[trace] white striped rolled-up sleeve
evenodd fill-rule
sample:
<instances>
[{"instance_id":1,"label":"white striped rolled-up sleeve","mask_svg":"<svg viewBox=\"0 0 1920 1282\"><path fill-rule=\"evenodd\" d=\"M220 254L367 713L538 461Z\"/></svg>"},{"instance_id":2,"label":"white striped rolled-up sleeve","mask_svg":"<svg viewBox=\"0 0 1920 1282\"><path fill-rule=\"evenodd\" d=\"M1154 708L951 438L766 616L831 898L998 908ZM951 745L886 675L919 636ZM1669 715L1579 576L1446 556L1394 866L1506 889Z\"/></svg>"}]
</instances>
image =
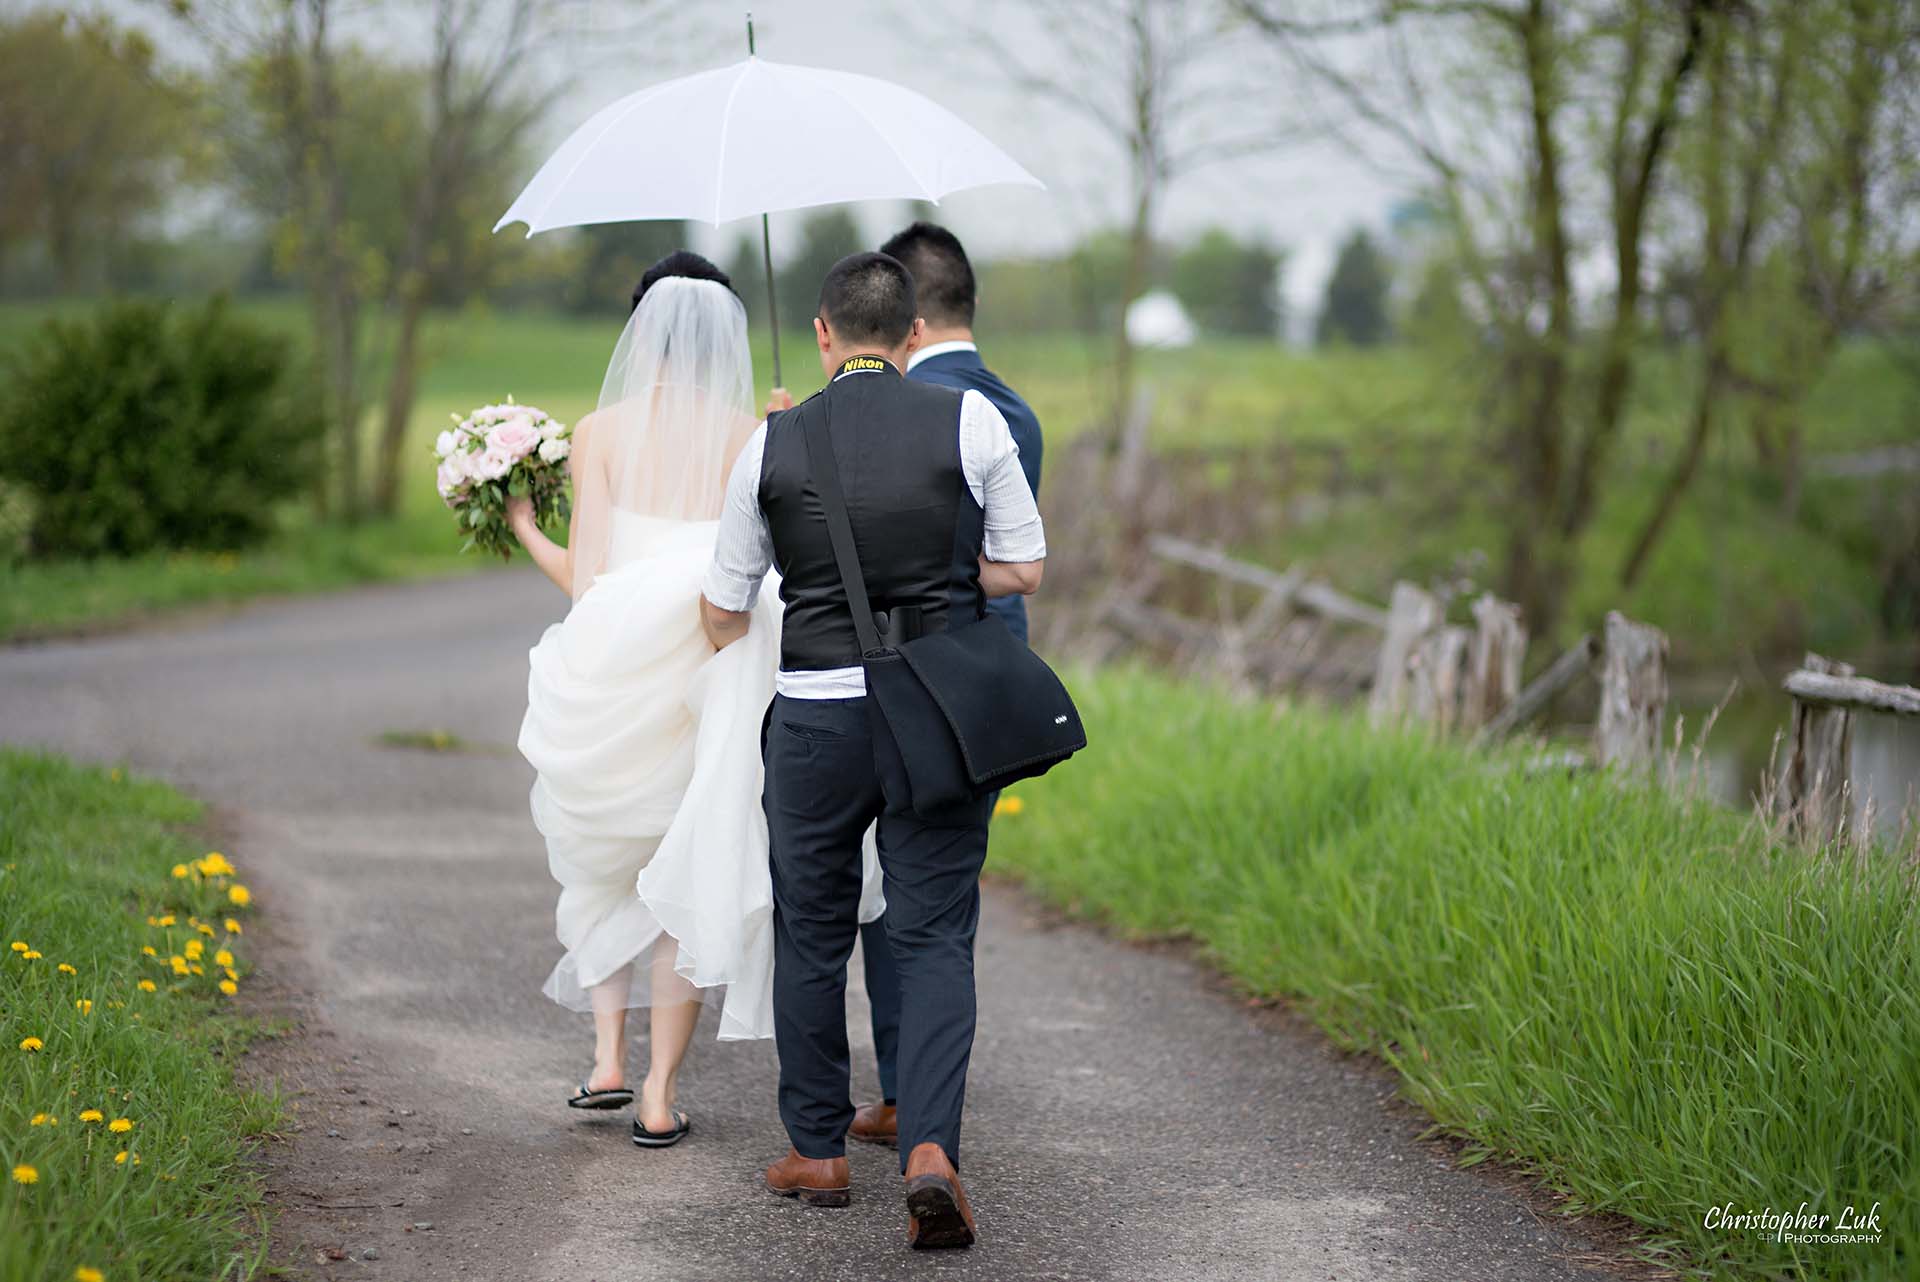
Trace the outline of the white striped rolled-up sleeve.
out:
<instances>
[{"instance_id":1,"label":"white striped rolled-up sleeve","mask_svg":"<svg viewBox=\"0 0 1920 1282\"><path fill-rule=\"evenodd\" d=\"M1020 462L1018 448L1003 415L982 393L970 389L964 392L959 425L961 462L966 481L985 514L983 553L989 562L1022 563L1043 560L1046 555L1044 526Z\"/></svg>"},{"instance_id":2,"label":"white striped rolled-up sleeve","mask_svg":"<svg viewBox=\"0 0 1920 1282\"><path fill-rule=\"evenodd\" d=\"M702 594L711 604L724 610L740 612L751 610L757 601L763 581L773 564L773 546L770 532L758 495L767 428L763 422L742 450L731 473L721 513L713 558L702 583Z\"/></svg>"}]
</instances>

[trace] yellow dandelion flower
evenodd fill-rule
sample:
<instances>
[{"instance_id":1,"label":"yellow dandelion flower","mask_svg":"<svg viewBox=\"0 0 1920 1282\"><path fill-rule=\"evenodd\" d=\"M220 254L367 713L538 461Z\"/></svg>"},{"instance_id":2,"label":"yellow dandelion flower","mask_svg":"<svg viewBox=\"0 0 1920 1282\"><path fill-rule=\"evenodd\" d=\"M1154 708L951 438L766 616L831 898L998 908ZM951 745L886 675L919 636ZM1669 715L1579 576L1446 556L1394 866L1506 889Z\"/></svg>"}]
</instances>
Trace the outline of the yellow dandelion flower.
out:
<instances>
[{"instance_id":1,"label":"yellow dandelion flower","mask_svg":"<svg viewBox=\"0 0 1920 1282\"><path fill-rule=\"evenodd\" d=\"M157 916L153 915L148 915L146 918L146 923L151 927L158 926L159 920Z\"/></svg>"},{"instance_id":2,"label":"yellow dandelion flower","mask_svg":"<svg viewBox=\"0 0 1920 1282\"><path fill-rule=\"evenodd\" d=\"M34 960L41 959L43 955L39 950L28 949L21 954L24 960Z\"/></svg>"},{"instance_id":3,"label":"yellow dandelion flower","mask_svg":"<svg viewBox=\"0 0 1920 1282\"><path fill-rule=\"evenodd\" d=\"M110 781L117 783L121 781L123 777L122 771L118 768L113 768L109 773Z\"/></svg>"},{"instance_id":4,"label":"yellow dandelion flower","mask_svg":"<svg viewBox=\"0 0 1920 1282\"><path fill-rule=\"evenodd\" d=\"M41 1038L34 1036L28 1036L19 1043L19 1050L33 1052L41 1050L44 1044Z\"/></svg>"},{"instance_id":5,"label":"yellow dandelion flower","mask_svg":"<svg viewBox=\"0 0 1920 1282\"><path fill-rule=\"evenodd\" d=\"M190 870L188 865L184 863L180 863L173 866L171 870L171 875L177 879L182 879L187 878L190 874Z\"/></svg>"},{"instance_id":6,"label":"yellow dandelion flower","mask_svg":"<svg viewBox=\"0 0 1920 1282\"><path fill-rule=\"evenodd\" d=\"M193 939L186 942L183 949L185 955L188 960L198 960L204 952L204 945L200 939Z\"/></svg>"},{"instance_id":7,"label":"yellow dandelion flower","mask_svg":"<svg viewBox=\"0 0 1920 1282\"><path fill-rule=\"evenodd\" d=\"M251 893L245 885L237 883L228 888L228 898L234 905L245 906L249 904L251 899Z\"/></svg>"},{"instance_id":8,"label":"yellow dandelion flower","mask_svg":"<svg viewBox=\"0 0 1920 1282\"><path fill-rule=\"evenodd\" d=\"M147 945L142 947L142 954L153 958L158 956L157 949L153 946Z\"/></svg>"},{"instance_id":9,"label":"yellow dandelion flower","mask_svg":"<svg viewBox=\"0 0 1920 1282\"><path fill-rule=\"evenodd\" d=\"M994 814L1012 816L1020 814L1024 809L1024 803L1022 799L1016 796L1003 796L997 803L994 809Z\"/></svg>"},{"instance_id":10,"label":"yellow dandelion flower","mask_svg":"<svg viewBox=\"0 0 1920 1282\"><path fill-rule=\"evenodd\" d=\"M237 919L229 917L224 920L224 927L227 933L238 935L244 933L241 924Z\"/></svg>"},{"instance_id":11,"label":"yellow dandelion flower","mask_svg":"<svg viewBox=\"0 0 1920 1282\"><path fill-rule=\"evenodd\" d=\"M33 1114L30 1120L30 1126L57 1125L58 1117L44 1112Z\"/></svg>"},{"instance_id":12,"label":"yellow dandelion flower","mask_svg":"<svg viewBox=\"0 0 1920 1282\"><path fill-rule=\"evenodd\" d=\"M153 980L142 979L137 982L137 987L140 991L150 993L157 991L157 986Z\"/></svg>"},{"instance_id":13,"label":"yellow dandelion flower","mask_svg":"<svg viewBox=\"0 0 1920 1282\"><path fill-rule=\"evenodd\" d=\"M13 1167L11 1173L14 1181L23 1185L31 1185L38 1181L39 1175L36 1168L27 1164L20 1164Z\"/></svg>"},{"instance_id":14,"label":"yellow dandelion flower","mask_svg":"<svg viewBox=\"0 0 1920 1282\"><path fill-rule=\"evenodd\" d=\"M90 1014L93 1006L92 1000L83 998L76 1000L75 1007L83 1014Z\"/></svg>"},{"instance_id":15,"label":"yellow dandelion flower","mask_svg":"<svg viewBox=\"0 0 1920 1282\"><path fill-rule=\"evenodd\" d=\"M126 1149L115 1154L114 1160L116 1164L125 1164L129 1157L129 1153Z\"/></svg>"},{"instance_id":16,"label":"yellow dandelion flower","mask_svg":"<svg viewBox=\"0 0 1920 1282\"><path fill-rule=\"evenodd\" d=\"M216 933L213 927L206 923L197 923L195 927L196 931L205 936L212 937Z\"/></svg>"},{"instance_id":17,"label":"yellow dandelion flower","mask_svg":"<svg viewBox=\"0 0 1920 1282\"><path fill-rule=\"evenodd\" d=\"M230 996L235 995L238 990L237 983L230 979L222 979L218 985L220 991L224 994Z\"/></svg>"},{"instance_id":18,"label":"yellow dandelion flower","mask_svg":"<svg viewBox=\"0 0 1920 1282\"><path fill-rule=\"evenodd\" d=\"M234 955L228 950L223 948L217 951L214 956L215 963L222 967L232 967L235 963Z\"/></svg>"},{"instance_id":19,"label":"yellow dandelion flower","mask_svg":"<svg viewBox=\"0 0 1920 1282\"><path fill-rule=\"evenodd\" d=\"M233 875L237 870L222 853L216 851L207 854L196 864L204 875Z\"/></svg>"},{"instance_id":20,"label":"yellow dandelion flower","mask_svg":"<svg viewBox=\"0 0 1920 1282\"><path fill-rule=\"evenodd\" d=\"M109 1131L118 1134L123 1134L132 1130L134 1125L130 1118L123 1117L115 1119L109 1123Z\"/></svg>"},{"instance_id":21,"label":"yellow dandelion flower","mask_svg":"<svg viewBox=\"0 0 1920 1282\"><path fill-rule=\"evenodd\" d=\"M156 924L162 927L172 927L175 923L175 917L171 914L160 916Z\"/></svg>"},{"instance_id":22,"label":"yellow dandelion flower","mask_svg":"<svg viewBox=\"0 0 1920 1282\"><path fill-rule=\"evenodd\" d=\"M104 1114L98 1109L90 1108L82 1111L79 1115L79 1119L84 1123L100 1122L104 1120Z\"/></svg>"},{"instance_id":23,"label":"yellow dandelion flower","mask_svg":"<svg viewBox=\"0 0 1920 1282\"><path fill-rule=\"evenodd\" d=\"M233 967L224 967L224 972L227 978L231 980L237 981L238 977L237 972Z\"/></svg>"},{"instance_id":24,"label":"yellow dandelion flower","mask_svg":"<svg viewBox=\"0 0 1920 1282\"><path fill-rule=\"evenodd\" d=\"M15 940L10 945L12 951L18 953L24 953L28 951L30 946L25 941Z\"/></svg>"},{"instance_id":25,"label":"yellow dandelion flower","mask_svg":"<svg viewBox=\"0 0 1920 1282\"><path fill-rule=\"evenodd\" d=\"M177 954L168 958L172 970L175 974L184 976L189 973L189 968L185 958Z\"/></svg>"},{"instance_id":26,"label":"yellow dandelion flower","mask_svg":"<svg viewBox=\"0 0 1920 1282\"><path fill-rule=\"evenodd\" d=\"M73 975L77 975L77 969L71 965L63 962L58 964L57 969L60 973Z\"/></svg>"},{"instance_id":27,"label":"yellow dandelion flower","mask_svg":"<svg viewBox=\"0 0 1920 1282\"><path fill-rule=\"evenodd\" d=\"M188 969L192 975L199 976L205 974L204 967L198 964L191 964Z\"/></svg>"},{"instance_id":28,"label":"yellow dandelion flower","mask_svg":"<svg viewBox=\"0 0 1920 1282\"><path fill-rule=\"evenodd\" d=\"M80 1266L75 1269L74 1282L105 1282L105 1276L101 1270L86 1266Z\"/></svg>"}]
</instances>

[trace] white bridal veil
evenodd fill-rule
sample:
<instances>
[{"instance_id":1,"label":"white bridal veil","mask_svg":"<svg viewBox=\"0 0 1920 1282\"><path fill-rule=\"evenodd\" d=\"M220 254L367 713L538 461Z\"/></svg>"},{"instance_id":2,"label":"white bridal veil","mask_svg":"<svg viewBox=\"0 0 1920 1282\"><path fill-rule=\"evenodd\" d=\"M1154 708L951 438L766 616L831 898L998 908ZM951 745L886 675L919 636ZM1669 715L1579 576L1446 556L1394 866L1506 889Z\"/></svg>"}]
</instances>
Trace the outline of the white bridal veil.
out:
<instances>
[{"instance_id":1,"label":"white bridal veil","mask_svg":"<svg viewBox=\"0 0 1920 1282\"><path fill-rule=\"evenodd\" d=\"M665 520L700 521L718 519L730 466L758 423L752 409L752 375L745 307L728 286L709 280L667 276L650 287L630 317L613 353L595 412L575 427L574 526L570 533L572 594L577 600L606 566L614 508Z\"/></svg>"}]
</instances>

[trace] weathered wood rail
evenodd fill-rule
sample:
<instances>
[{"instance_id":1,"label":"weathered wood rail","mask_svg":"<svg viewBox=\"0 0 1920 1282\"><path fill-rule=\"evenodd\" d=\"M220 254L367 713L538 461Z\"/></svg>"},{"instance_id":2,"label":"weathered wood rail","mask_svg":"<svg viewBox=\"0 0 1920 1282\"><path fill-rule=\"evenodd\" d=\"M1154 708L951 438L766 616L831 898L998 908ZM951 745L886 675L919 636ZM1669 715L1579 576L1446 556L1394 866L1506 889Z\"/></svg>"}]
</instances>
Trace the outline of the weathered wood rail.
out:
<instances>
[{"instance_id":1,"label":"weathered wood rail","mask_svg":"<svg viewBox=\"0 0 1920 1282\"><path fill-rule=\"evenodd\" d=\"M1385 609L1341 591L1300 567L1276 570L1185 539L1155 534L1143 540L1152 562L1106 598L1099 620L1126 644L1149 647L1185 667L1256 689L1362 694L1375 724L1417 724L1438 735L1468 735L1475 744L1489 743L1523 729L1585 678L1597 687L1590 754L1568 755L1617 772L1655 778L1662 755L1668 696L1668 637L1657 627L1611 611L1600 636L1582 637L1523 685L1528 635L1519 606L1483 592L1459 609L1459 584L1430 589L1396 582ZM1852 719L1857 713L1920 717L1920 688L1884 684L1857 676L1850 667L1811 654L1783 683L1792 700L1787 759L1777 778L1775 801L1796 833L1815 843L1845 834L1855 800L1850 794ZM1202 619L1151 604L1147 598L1168 581L1167 569L1209 576L1219 584L1214 618Z\"/></svg>"},{"instance_id":2,"label":"weathered wood rail","mask_svg":"<svg viewBox=\"0 0 1920 1282\"><path fill-rule=\"evenodd\" d=\"M1817 842L1833 840L1844 834L1853 807L1850 791L1853 716L1858 712L1920 718L1920 688L1890 685L1857 676L1852 667L1809 652L1800 669L1788 675L1781 684L1794 701L1777 808L1804 839Z\"/></svg>"}]
</instances>

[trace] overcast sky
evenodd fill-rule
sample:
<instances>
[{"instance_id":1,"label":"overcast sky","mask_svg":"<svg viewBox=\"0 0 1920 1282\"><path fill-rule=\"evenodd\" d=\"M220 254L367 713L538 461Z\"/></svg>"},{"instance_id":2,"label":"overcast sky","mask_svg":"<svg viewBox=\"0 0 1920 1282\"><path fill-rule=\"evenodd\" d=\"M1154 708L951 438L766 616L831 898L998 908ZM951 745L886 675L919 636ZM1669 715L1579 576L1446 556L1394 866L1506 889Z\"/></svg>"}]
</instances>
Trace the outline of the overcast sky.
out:
<instances>
[{"instance_id":1,"label":"overcast sky","mask_svg":"<svg viewBox=\"0 0 1920 1282\"><path fill-rule=\"evenodd\" d=\"M895 0L756 0L752 5L763 58L877 74L918 89L975 125L1049 185L1047 193L999 187L955 194L939 214L978 256L1051 251L1126 218L1125 160L1108 137L1058 104L1024 95L928 37L946 31L940 14L960 7ZM1285 289L1295 319L1316 310L1337 241L1357 222L1379 227L1402 189L1348 146L1326 142L1298 144L1197 170L1177 180L1166 201L1160 230L1179 241L1212 224L1263 235L1289 253ZM552 71L569 84L548 120L546 142L553 145L606 102L660 80L732 61L745 54L744 4L699 0L662 9L634 0L587 0L585 26L596 29L652 7L673 16L658 27L642 19L615 42L597 41L559 56ZM373 44L426 49L425 4L393 0L343 0L347 28ZM194 51L154 0L95 0L98 7L153 30L169 53L190 58ZM995 12L1002 38L1018 48L1044 44L1046 31L1015 4L1002 3ZM1272 79L1278 69L1252 39L1229 73ZM725 256L749 223L696 231L699 248ZM901 220L901 207L867 206L856 211L876 240ZM1248 114L1276 112L1281 94L1249 93ZM776 252L790 234L801 213L775 218Z\"/></svg>"}]
</instances>

